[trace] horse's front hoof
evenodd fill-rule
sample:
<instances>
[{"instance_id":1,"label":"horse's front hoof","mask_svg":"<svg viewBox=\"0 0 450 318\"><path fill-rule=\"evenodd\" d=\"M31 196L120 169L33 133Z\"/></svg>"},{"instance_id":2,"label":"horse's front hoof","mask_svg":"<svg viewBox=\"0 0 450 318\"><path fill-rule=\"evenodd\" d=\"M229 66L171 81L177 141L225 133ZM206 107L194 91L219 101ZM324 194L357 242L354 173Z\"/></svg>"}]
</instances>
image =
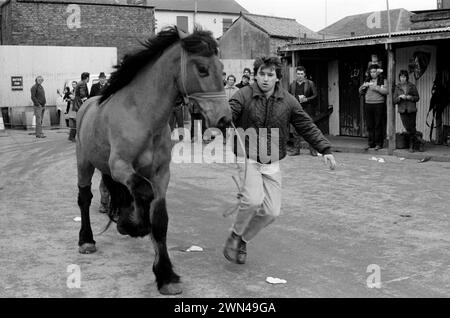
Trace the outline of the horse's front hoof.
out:
<instances>
[{"instance_id":1,"label":"horse's front hoof","mask_svg":"<svg viewBox=\"0 0 450 318\"><path fill-rule=\"evenodd\" d=\"M159 292L163 295L174 295L181 294L182 292L181 283L170 283L168 284L164 284L159 290Z\"/></svg>"},{"instance_id":2,"label":"horse's front hoof","mask_svg":"<svg viewBox=\"0 0 450 318\"><path fill-rule=\"evenodd\" d=\"M83 243L79 248L79 253L84 254L88 254L95 253L97 250L95 244L89 243Z\"/></svg>"}]
</instances>

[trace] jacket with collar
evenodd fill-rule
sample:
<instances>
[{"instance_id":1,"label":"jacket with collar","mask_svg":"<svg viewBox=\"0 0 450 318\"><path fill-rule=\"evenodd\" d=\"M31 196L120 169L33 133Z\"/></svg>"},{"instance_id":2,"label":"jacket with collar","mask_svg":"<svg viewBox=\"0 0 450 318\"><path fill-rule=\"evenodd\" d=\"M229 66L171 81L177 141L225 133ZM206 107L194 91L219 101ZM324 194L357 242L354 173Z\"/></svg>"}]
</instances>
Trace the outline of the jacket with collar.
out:
<instances>
[{"instance_id":1,"label":"jacket with collar","mask_svg":"<svg viewBox=\"0 0 450 318\"><path fill-rule=\"evenodd\" d=\"M99 81L98 83L92 85L89 97L92 97L102 95L104 90L107 88L108 84L109 83L105 83L102 87Z\"/></svg>"},{"instance_id":2,"label":"jacket with collar","mask_svg":"<svg viewBox=\"0 0 450 318\"><path fill-rule=\"evenodd\" d=\"M261 143L258 141L256 152L259 153L255 159L249 151L249 145L246 144L246 148L247 156L261 163L269 163L259 157L265 150L269 158L271 154L270 147L272 139L271 128L277 128L279 132L279 140L273 140L273 145L278 145L279 157L274 159L282 160L286 155L287 141L289 137L289 127L291 123L298 133L319 152L323 154L327 154L331 153L331 145L314 123L311 118L303 109L297 100L277 83L273 95L267 99L256 82L241 89L233 95L229 102L236 127L241 128L245 131L250 128L254 128L258 136L260 135L260 128L267 128L267 142ZM237 154L237 143L235 142L234 152Z\"/></svg>"},{"instance_id":3,"label":"jacket with collar","mask_svg":"<svg viewBox=\"0 0 450 318\"><path fill-rule=\"evenodd\" d=\"M398 112L401 113L405 113L406 110L409 113L417 112L416 103L419 99L419 95L417 89L415 85L409 82L407 82L407 88L405 93L400 83L396 85L393 97L393 101L394 105L398 103ZM403 94L411 96L409 100L401 99L398 97Z\"/></svg>"},{"instance_id":4,"label":"jacket with collar","mask_svg":"<svg viewBox=\"0 0 450 318\"><path fill-rule=\"evenodd\" d=\"M314 82L306 78L304 80L305 85L304 90L304 94L308 101L305 103L310 103L314 101L316 99L317 95L317 91ZM298 96L296 96L296 90L297 82L296 80L291 83L291 84L289 88L289 93L291 93L298 101Z\"/></svg>"}]
</instances>

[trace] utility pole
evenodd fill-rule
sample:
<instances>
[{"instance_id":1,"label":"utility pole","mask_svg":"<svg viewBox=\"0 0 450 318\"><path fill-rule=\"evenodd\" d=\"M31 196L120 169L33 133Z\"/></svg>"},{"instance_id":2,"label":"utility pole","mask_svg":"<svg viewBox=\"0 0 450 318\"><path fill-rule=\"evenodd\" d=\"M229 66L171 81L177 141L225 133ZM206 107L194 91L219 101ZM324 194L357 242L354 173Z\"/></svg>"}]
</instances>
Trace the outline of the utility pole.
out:
<instances>
[{"instance_id":1,"label":"utility pole","mask_svg":"<svg viewBox=\"0 0 450 318\"><path fill-rule=\"evenodd\" d=\"M387 125L388 147L388 154L392 156L396 147L396 136L395 109L395 105L393 104L392 93L393 84L395 76L395 59L394 52L392 48L391 37L391 26L389 4L389 0L386 0L388 21L388 39L386 43L386 47L388 58L387 83L388 87L388 92L386 106L387 104Z\"/></svg>"},{"instance_id":2,"label":"utility pole","mask_svg":"<svg viewBox=\"0 0 450 318\"><path fill-rule=\"evenodd\" d=\"M194 8L193 23L193 29L195 29L196 23L196 19L198 7L197 0L195 0L194 3Z\"/></svg>"},{"instance_id":3,"label":"utility pole","mask_svg":"<svg viewBox=\"0 0 450 318\"><path fill-rule=\"evenodd\" d=\"M325 29L327 26L327 0L325 0ZM326 33L323 34L323 38L325 41L326 35Z\"/></svg>"}]
</instances>

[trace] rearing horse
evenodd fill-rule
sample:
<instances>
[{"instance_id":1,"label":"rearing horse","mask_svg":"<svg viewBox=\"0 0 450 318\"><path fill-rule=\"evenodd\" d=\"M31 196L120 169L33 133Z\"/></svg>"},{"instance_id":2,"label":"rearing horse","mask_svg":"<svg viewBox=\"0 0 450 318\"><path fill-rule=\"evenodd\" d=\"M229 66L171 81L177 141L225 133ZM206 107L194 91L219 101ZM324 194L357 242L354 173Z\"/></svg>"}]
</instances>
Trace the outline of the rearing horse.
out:
<instances>
[{"instance_id":1,"label":"rearing horse","mask_svg":"<svg viewBox=\"0 0 450 318\"><path fill-rule=\"evenodd\" d=\"M177 294L182 292L179 276L173 271L166 244L168 221L165 198L170 176L169 166L171 159L171 135L168 120L179 94L198 103L208 126L221 128L228 125L231 120L231 111L223 89L222 74L223 66L217 55L218 51L217 43L208 31L195 30L193 34L187 35L172 27L164 30L144 43L144 50L125 57L111 77L110 84L101 97L95 97L86 101L78 112L76 149L78 176L78 202L81 212L81 228L79 234L79 253L94 253L96 249L90 222L89 211L92 197L91 182L95 168L101 171L103 181L111 194L111 209L118 212L117 229L122 234L127 234L133 237L142 237L150 234L155 252L153 269L159 291L163 294Z\"/></svg>"}]
</instances>

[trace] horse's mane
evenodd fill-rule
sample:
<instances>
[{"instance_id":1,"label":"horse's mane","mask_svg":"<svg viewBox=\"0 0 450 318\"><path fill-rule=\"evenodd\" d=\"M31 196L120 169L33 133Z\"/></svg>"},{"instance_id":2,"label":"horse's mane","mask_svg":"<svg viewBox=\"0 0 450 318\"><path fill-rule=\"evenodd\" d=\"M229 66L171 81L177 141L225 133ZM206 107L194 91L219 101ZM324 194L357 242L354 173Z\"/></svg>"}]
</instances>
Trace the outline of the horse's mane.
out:
<instances>
[{"instance_id":1,"label":"horse's mane","mask_svg":"<svg viewBox=\"0 0 450 318\"><path fill-rule=\"evenodd\" d=\"M129 84L143 67L159 58L164 51L169 47L180 40L179 34L176 26L165 28L156 35L141 43L145 48L132 54L125 55L121 62L113 68L117 69L112 74L107 87L101 96L100 103L104 101L113 94ZM196 54L207 57L218 54L218 46L217 42L213 37L211 32L202 30L197 28L194 32L181 40L181 46L189 53Z\"/></svg>"}]
</instances>

